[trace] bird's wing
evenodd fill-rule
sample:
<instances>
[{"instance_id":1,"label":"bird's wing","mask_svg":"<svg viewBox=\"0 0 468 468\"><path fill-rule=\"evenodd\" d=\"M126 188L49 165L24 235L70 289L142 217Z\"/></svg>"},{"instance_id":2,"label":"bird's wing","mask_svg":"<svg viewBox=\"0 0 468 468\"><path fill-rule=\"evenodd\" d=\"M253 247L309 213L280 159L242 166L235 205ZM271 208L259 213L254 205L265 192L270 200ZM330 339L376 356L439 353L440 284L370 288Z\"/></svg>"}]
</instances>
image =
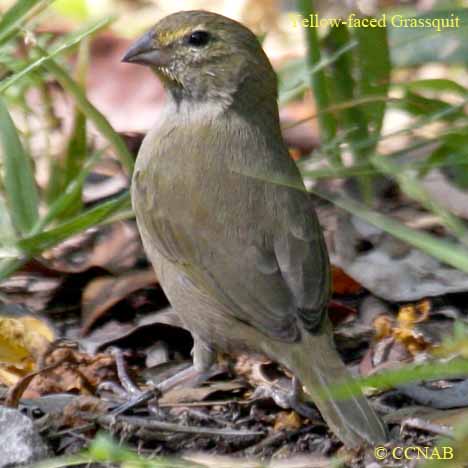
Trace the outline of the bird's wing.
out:
<instances>
[{"instance_id":1,"label":"bird's wing","mask_svg":"<svg viewBox=\"0 0 468 468\"><path fill-rule=\"evenodd\" d=\"M311 332L320 323L329 293L329 266L323 237L308 194L300 190L245 175L232 166L226 167L222 157L212 157L205 151L207 142L221 146L215 155L230 153L259 154L253 147L234 148L240 138L232 138L229 150L208 132L200 142L191 136L190 141L176 130L171 135L171 146L163 141L145 140L133 181L133 200L139 226L147 250L154 248L181 271L181 276L191 281L204 295L208 294L218 301L220 313L227 314L253 326L267 335L282 340L293 341L299 337L298 318ZM298 169L286 153L275 158L251 157L239 166L248 171L254 170L263 175L269 171L273 177L288 175L294 184L302 184ZM247 164L256 164L260 166L245 168ZM188 156L186 149L191 143L191 151Z\"/></svg>"},{"instance_id":2,"label":"bird's wing","mask_svg":"<svg viewBox=\"0 0 468 468\"><path fill-rule=\"evenodd\" d=\"M189 280L204 294L216 299L221 313L231 315L241 321L249 324L269 336L286 341L295 341L299 336L297 322L299 317L306 329L312 331L316 330L322 319L329 292L329 274L328 259L318 221L308 199L304 201L301 193L301 204L294 200L292 210L285 207L282 221L273 231L274 235L266 234L259 229L259 235L242 239L236 236L230 231L211 226L212 218L201 220L188 214L179 222L176 216L170 217L158 212L151 203L139 203L137 217L147 220L144 227L140 225L140 229L148 231L146 237L152 239L150 248L154 248L169 261L177 265L183 277ZM310 207L310 214L303 213L303 203Z\"/></svg>"},{"instance_id":3,"label":"bird's wing","mask_svg":"<svg viewBox=\"0 0 468 468\"><path fill-rule=\"evenodd\" d=\"M286 216L285 227L275 239L274 246L275 255L283 278L293 295L297 313L306 329L313 332L318 330L326 312L330 291L330 269L327 251L321 228L312 205L312 201L308 198L302 199L300 205L303 205L302 216L297 217L297 211L291 210L286 211ZM297 199L292 203L297 205Z\"/></svg>"}]
</instances>

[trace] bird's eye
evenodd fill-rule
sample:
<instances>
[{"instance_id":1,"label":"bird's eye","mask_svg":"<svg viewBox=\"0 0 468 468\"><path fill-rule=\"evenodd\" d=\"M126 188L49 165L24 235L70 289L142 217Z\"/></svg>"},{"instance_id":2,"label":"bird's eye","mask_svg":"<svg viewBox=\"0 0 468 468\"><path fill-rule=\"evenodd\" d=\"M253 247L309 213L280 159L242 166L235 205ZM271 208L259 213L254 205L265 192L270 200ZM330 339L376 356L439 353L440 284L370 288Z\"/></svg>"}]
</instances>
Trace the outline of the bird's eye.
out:
<instances>
[{"instance_id":1,"label":"bird's eye","mask_svg":"<svg viewBox=\"0 0 468 468\"><path fill-rule=\"evenodd\" d=\"M210 40L211 36L209 32L201 30L197 31L195 31L188 35L187 39L187 43L190 45L194 46L199 47L205 46Z\"/></svg>"}]
</instances>

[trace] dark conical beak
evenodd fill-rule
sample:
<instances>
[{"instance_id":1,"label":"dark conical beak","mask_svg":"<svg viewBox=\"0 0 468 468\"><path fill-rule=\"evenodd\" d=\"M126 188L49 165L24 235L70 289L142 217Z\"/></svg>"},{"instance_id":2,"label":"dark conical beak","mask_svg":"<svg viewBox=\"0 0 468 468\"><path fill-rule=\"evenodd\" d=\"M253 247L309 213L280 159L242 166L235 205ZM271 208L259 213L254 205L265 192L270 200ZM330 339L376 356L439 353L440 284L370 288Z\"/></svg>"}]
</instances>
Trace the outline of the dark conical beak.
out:
<instances>
[{"instance_id":1,"label":"dark conical beak","mask_svg":"<svg viewBox=\"0 0 468 468\"><path fill-rule=\"evenodd\" d=\"M167 54L157 47L154 40L154 33L150 30L134 43L128 50L122 59L122 62L127 63L134 63L159 67L168 65L168 59Z\"/></svg>"}]
</instances>

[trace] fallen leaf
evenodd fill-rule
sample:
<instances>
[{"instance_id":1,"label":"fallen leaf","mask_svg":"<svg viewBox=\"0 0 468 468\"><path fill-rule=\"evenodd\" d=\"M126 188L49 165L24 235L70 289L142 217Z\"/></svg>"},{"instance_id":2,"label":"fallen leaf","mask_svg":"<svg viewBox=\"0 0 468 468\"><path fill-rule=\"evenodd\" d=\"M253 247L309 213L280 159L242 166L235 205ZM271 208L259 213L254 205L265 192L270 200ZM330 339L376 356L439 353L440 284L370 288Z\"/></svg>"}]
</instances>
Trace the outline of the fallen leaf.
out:
<instances>
[{"instance_id":1,"label":"fallen leaf","mask_svg":"<svg viewBox=\"0 0 468 468\"><path fill-rule=\"evenodd\" d=\"M383 338L391 336L394 325L394 319L388 315L381 315L376 318L373 323L375 331L375 340L378 341Z\"/></svg>"},{"instance_id":2,"label":"fallen leaf","mask_svg":"<svg viewBox=\"0 0 468 468\"><path fill-rule=\"evenodd\" d=\"M62 424L68 428L80 426L89 422L79 417L81 412L92 413L97 415L105 413L108 409L108 404L99 398L91 396L80 396L74 399L68 404L67 404L63 410L63 415Z\"/></svg>"},{"instance_id":3,"label":"fallen leaf","mask_svg":"<svg viewBox=\"0 0 468 468\"><path fill-rule=\"evenodd\" d=\"M36 398L45 394L70 392L88 395L93 395L98 385L104 381L117 381L114 357L110 355L101 353L94 356L89 355L78 350L70 346L62 346L55 349L48 354L44 361L44 365L48 368L34 377L24 393L25 398Z\"/></svg>"},{"instance_id":4,"label":"fallen leaf","mask_svg":"<svg viewBox=\"0 0 468 468\"><path fill-rule=\"evenodd\" d=\"M375 295L391 302L415 301L425 297L433 297L445 294L468 291L468 274L455 269L438 261L433 257L396 239L377 228L371 227L363 228L364 221L357 222L357 217L340 216L337 221L337 227L334 233L334 240L335 251L333 257L334 263L339 266L351 277L361 284ZM387 215L397 217L398 213L392 212Z\"/></svg>"},{"instance_id":5,"label":"fallen leaf","mask_svg":"<svg viewBox=\"0 0 468 468\"><path fill-rule=\"evenodd\" d=\"M363 288L361 284L360 284L347 274L338 266L332 265L332 290L335 294L348 295L354 295L362 292Z\"/></svg>"},{"instance_id":6,"label":"fallen leaf","mask_svg":"<svg viewBox=\"0 0 468 468\"><path fill-rule=\"evenodd\" d=\"M398 313L397 318L398 326L394 327L393 332L395 339L404 345L410 353L414 355L431 347L431 343L427 341L425 336L414 326L428 319L431 306L429 301L425 300L415 305L409 305L401 307Z\"/></svg>"},{"instance_id":7,"label":"fallen leaf","mask_svg":"<svg viewBox=\"0 0 468 468\"><path fill-rule=\"evenodd\" d=\"M63 281L63 278L56 277L56 272L49 270L36 261L31 261L26 264L22 270L14 274L0 283L0 291L8 302L7 306L20 307L18 304L36 313L40 313L46 306L55 293L60 287Z\"/></svg>"},{"instance_id":8,"label":"fallen leaf","mask_svg":"<svg viewBox=\"0 0 468 468\"><path fill-rule=\"evenodd\" d=\"M339 301L333 299L329 301L328 308L328 315L334 327L338 325L349 321L357 316L357 310Z\"/></svg>"},{"instance_id":9,"label":"fallen leaf","mask_svg":"<svg viewBox=\"0 0 468 468\"><path fill-rule=\"evenodd\" d=\"M90 282L85 289L83 293L82 306L83 323L82 330L82 334L86 335L90 330L97 320L101 318L110 308L135 291L156 283L156 278L153 269L131 272L116 278L114 277L100 277Z\"/></svg>"},{"instance_id":10,"label":"fallen leaf","mask_svg":"<svg viewBox=\"0 0 468 468\"><path fill-rule=\"evenodd\" d=\"M177 315L170 306L153 312L143 314L141 317L130 323L123 323L116 320L109 320L101 326L93 328L88 335L80 340L81 347L92 355L110 345L116 344L122 340L126 343L135 343L135 345L151 346L156 340L163 340L172 344L176 344L176 349L185 351L188 347L188 352L190 352L191 346L191 335L184 327ZM141 337L145 337L144 341Z\"/></svg>"},{"instance_id":11,"label":"fallen leaf","mask_svg":"<svg viewBox=\"0 0 468 468\"><path fill-rule=\"evenodd\" d=\"M32 315L28 315L22 312L9 314L4 312L0 317L0 382L9 386L13 385L22 377L36 370L39 361L55 337L54 331L47 321L39 316Z\"/></svg>"},{"instance_id":12,"label":"fallen leaf","mask_svg":"<svg viewBox=\"0 0 468 468\"><path fill-rule=\"evenodd\" d=\"M412 304L401 306L397 315L396 320L388 314L384 314L379 316L374 320L373 324L375 332L375 341L377 342L386 338L390 338L404 346L410 354L415 355L431 348L432 344L431 340L427 338L423 332L418 329L417 325L427 320L431 309L431 304L427 299L414 305Z\"/></svg>"},{"instance_id":13,"label":"fallen leaf","mask_svg":"<svg viewBox=\"0 0 468 468\"><path fill-rule=\"evenodd\" d=\"M287 412L285 411L280 411L277 415L274 425L274 431L290 430L294 430L298 429L302 427L302 418L294 411Z\"/></svg>"},{"instance_id":14,"label":"fallen leaf","mask_svg":"<svg viewBox=\"0 0 468 468\"><path fill-rule=\"evenodd\" d=\"M90 229L76 236L71 237L56 247L44 253L42 261L47 268L63 273L78 273L86 271L93 267L100 267L114 274L119 274L128 270L133 267L142 251L142 247L136 227L132 223L118 222L102 227Z\"/></svg>"},{"instance_id":15,"label":"fallen leaf","mask_svg":"<svg viewBox=\"0 0 468 468\"><path fill-rule=\"evenodd\" d=\"M229 393L245 389L245 384L233 381L228 381L226 382L215 382L194 388L181 387L168 391L158 402L162 404L172 404L192 402L198 402L206 400L208 397L212 397L216 394L221 393Z\"/></svg>"}]
</instances>

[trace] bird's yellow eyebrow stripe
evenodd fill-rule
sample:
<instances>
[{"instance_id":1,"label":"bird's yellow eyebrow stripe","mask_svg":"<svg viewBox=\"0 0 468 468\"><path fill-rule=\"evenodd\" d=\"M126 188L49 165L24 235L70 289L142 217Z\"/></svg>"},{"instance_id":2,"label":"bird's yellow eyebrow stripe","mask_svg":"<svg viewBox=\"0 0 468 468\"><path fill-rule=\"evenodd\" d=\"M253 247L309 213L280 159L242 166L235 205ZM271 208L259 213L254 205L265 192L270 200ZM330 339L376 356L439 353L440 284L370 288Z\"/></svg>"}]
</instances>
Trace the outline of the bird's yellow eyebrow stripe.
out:
<instances>
[{"instance_id":1,"label":"bird's yellow eyebrow stripe","mask_svg":"<svg viewBox=\"0 0 468 468\"><path fill-rule=\"evenodd\" d=\"M173 31L164 31L157 34L158 42L162 45L167 45L184 36L193 30L192 26L189 28L184 28Z\"/></svg>"}]
</instances>

